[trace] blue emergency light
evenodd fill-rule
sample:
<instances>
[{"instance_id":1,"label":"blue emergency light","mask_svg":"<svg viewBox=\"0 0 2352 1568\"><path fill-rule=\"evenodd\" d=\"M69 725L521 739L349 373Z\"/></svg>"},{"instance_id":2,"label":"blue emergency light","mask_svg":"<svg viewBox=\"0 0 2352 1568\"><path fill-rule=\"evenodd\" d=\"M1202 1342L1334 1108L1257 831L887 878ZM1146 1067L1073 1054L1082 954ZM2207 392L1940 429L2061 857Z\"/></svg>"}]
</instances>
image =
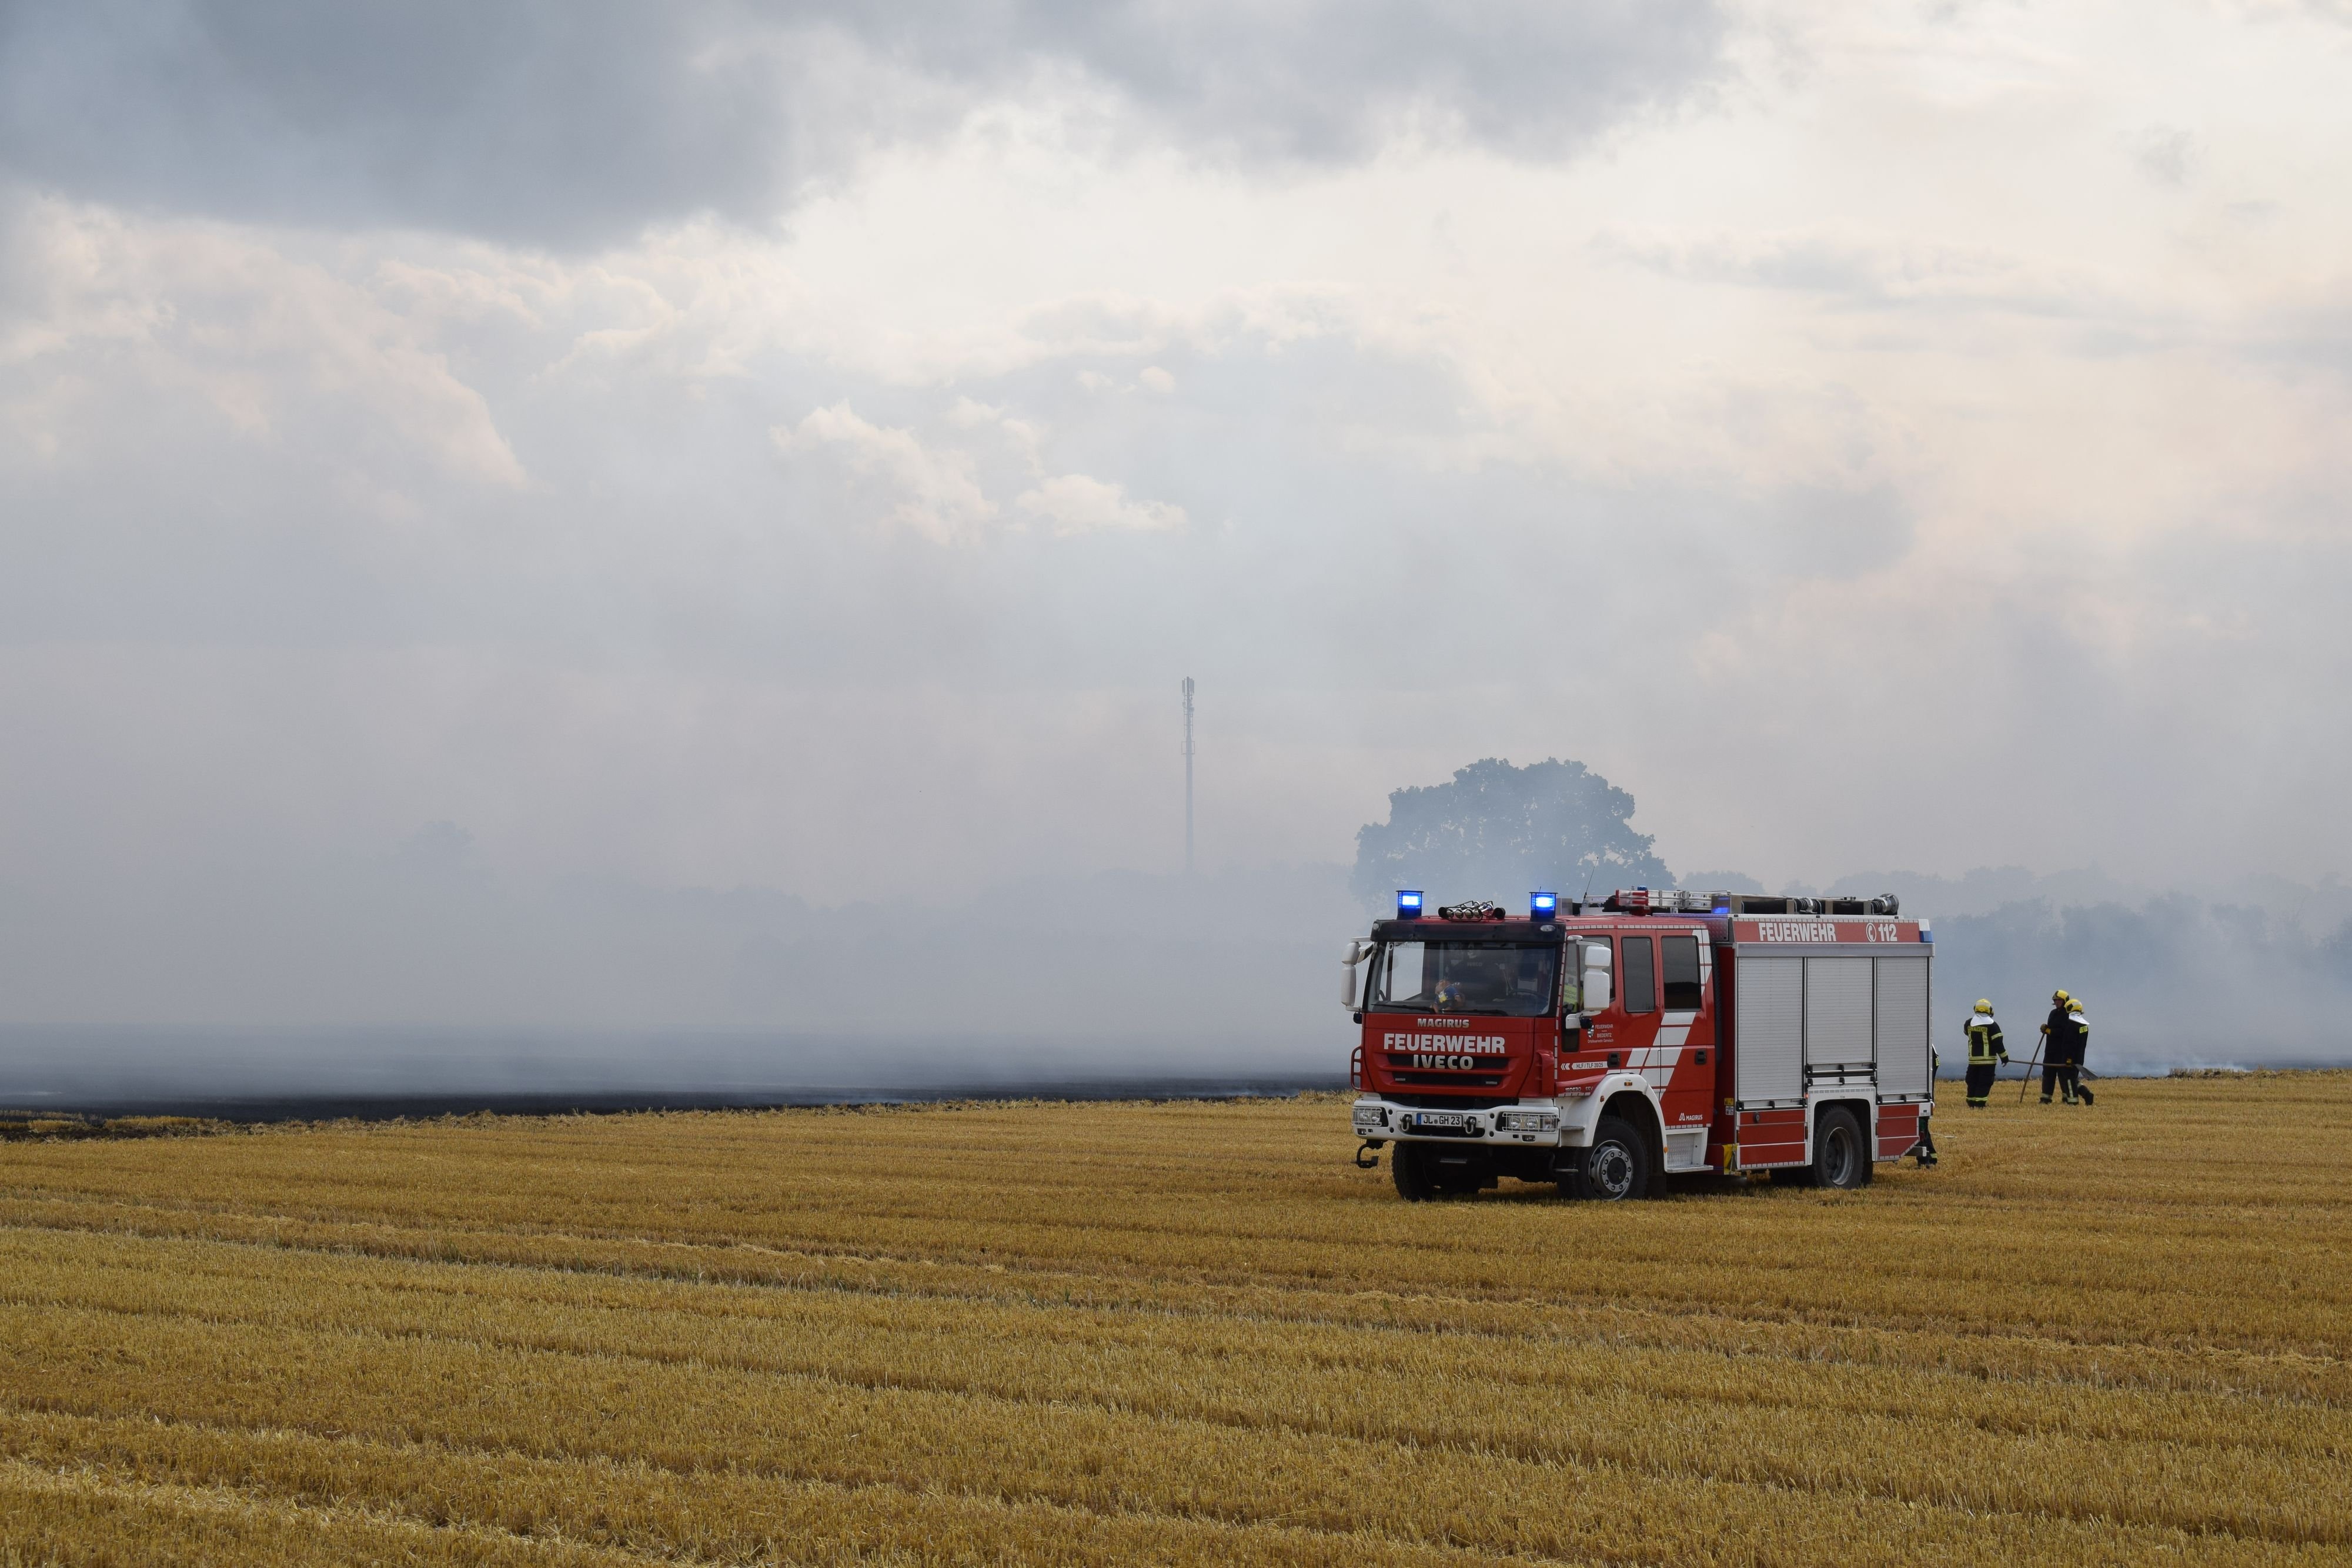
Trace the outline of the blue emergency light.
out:
<instances>
[{"instance_id":1,"label":"blue emergency light","mask_svg":"<svg viewBox=\"0 0 2352 1568\"><path fill-rule=\"evenodd\" d=\"M1419 919L1423 912L1423 896L1422 890L1407 890L1400 889L1397 893L1397 918L1402 919Z\"/></svg>"},{"instance_id":2,"label":"blue emergency light","mask_svg":"<svg viewBox=\"0 0 2352 1568\"><path fill-rule=\"evenodd\" d=\"M1556 893L1546 891L1534 891L1529 894L1531 918L1538 922L1550 920L1557 915L1559 900Z\"/></svg>"}]
</instances>

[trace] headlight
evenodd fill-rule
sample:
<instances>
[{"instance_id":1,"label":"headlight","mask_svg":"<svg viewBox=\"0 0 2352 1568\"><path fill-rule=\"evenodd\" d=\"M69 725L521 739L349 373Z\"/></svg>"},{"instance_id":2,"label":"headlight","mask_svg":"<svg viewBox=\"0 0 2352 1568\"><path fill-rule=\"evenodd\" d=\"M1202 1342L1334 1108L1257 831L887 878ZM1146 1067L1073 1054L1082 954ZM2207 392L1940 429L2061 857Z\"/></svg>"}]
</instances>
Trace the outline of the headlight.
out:
<instances>
[{"instance_id":1,"label":"headlight","mask_svg":"<svg viewBox=\"0 0 2352 1568\"><path fill-rule=\"evenodd\" d=\"M1559 1124L1559 1115L1553 1112L1519 1112L1505 1111L1497 1113L1497 1129L1508 1132L1555 1132Z\"/></svg>"},{"instance_id":2,"label":"headlight","mask_svg":"<svg viewBox=\"0 0 2352 1568\"><path fill-rule=\"evenodd\" d=\"M1384 1112L1378 1106L1360 1106L1354 1108L1353 1115L1354 1124L1360 1128L1377 1128L1384 1124L1385 1118Z\"/></svg>"}]
</instances>

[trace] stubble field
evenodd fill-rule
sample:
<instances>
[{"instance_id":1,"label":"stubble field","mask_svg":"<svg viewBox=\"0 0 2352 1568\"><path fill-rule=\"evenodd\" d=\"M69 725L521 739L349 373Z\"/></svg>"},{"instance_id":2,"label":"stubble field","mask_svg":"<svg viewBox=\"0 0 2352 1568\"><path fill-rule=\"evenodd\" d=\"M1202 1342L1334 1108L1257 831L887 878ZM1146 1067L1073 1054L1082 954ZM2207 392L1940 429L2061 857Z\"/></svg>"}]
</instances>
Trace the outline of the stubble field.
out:
<instances>
[{"instance_id":1,"label":"stubble field","mask_svg":"<svg viewBox=\"0 0 2352 1568\"><path fill-rule=\"evenodd\" d=\"M1888 1167L1856 1195L1701 1184L1645 1205L1573 1205L1513 1184L1474 1201L1402 1206L1381 1172L1352 1170L1341 1096L1280 1103L992 1106L393 1124L0 1149L0 1563L532 1563L928 1561L1444 1563L1485 1558L1776 1563L2334 1562L2352 1558L2352 1073L2106 1083L2095 1109L1943 1106L1940 1170Z\"/></svg>"}]
</instances>

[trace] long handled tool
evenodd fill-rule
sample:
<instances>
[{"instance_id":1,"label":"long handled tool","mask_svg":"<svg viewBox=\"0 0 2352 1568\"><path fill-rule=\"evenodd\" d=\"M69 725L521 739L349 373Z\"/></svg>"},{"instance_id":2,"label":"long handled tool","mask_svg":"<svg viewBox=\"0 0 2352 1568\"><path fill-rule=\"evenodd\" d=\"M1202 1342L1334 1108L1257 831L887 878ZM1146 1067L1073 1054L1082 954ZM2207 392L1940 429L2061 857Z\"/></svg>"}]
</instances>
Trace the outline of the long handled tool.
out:
<instances>
[{"instance_id":1,"label":"long handled tool","mask_svg":"<svg viewBox=\"0 0 2352 1568\"><path fill-rule=\"evenodd\" d=\"M2037 1069L2041 1063L2043 1048L2048 1042L2045 1035L2040 1043L2036 1045L2032 1061L2028 1063L2023 1080L2021 1084L2020 1103L2023 1104L2034 1080Z\"/></svg>"}]
</instances>

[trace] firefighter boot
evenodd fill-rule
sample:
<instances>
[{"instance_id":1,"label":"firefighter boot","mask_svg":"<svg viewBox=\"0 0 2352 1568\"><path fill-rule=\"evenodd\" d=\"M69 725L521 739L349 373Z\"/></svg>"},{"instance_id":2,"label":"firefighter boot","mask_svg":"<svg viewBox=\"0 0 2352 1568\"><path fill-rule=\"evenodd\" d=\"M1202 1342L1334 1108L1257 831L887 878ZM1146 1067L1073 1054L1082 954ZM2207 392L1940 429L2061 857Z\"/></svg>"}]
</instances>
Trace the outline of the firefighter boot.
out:
<instances>
[{"instance_id":1,"label":"firefighter boot","mask_svg":"<svg viewBox=\"0 0 2352 1568\"><path fill-rule=\"evenodd\" d=\"M2094 1103L2094 1095L2088 1085L2077 1083L2075 1090L2080 1103L2087 1107Z\"/></svg>"}]
</instances>

